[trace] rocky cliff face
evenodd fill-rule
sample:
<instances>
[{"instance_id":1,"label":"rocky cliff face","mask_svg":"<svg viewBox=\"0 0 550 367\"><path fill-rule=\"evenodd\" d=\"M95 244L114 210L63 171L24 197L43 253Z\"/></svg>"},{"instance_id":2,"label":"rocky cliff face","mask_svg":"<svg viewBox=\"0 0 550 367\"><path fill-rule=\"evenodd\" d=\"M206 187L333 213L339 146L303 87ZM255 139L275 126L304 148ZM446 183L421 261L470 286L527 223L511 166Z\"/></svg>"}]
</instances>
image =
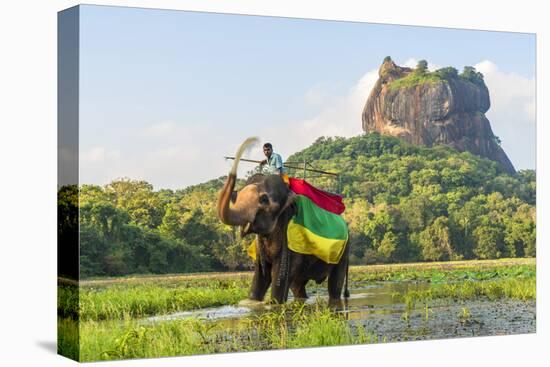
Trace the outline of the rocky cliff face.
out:
<instances>
[{"instance_id":1,"label":"rocky cliff face","mask_svg":"<svg viewBox=\"0 0 550 367\"><path fill-rule=\"evenodd\" d=\"M460 151L467 151L499 162L506 172L515 174L515 169L498 142L485 115L490 106L489 93L480 73L470 70L470 74L457 74L455 69L449 68L441 71L431 72L398 66L387 56L379 70L379 78L370 94L363 111L362 124L364 132L376 132L401 138L411 143L430 147L434 145L448 145Z\"/></svg>"}]
</instances>

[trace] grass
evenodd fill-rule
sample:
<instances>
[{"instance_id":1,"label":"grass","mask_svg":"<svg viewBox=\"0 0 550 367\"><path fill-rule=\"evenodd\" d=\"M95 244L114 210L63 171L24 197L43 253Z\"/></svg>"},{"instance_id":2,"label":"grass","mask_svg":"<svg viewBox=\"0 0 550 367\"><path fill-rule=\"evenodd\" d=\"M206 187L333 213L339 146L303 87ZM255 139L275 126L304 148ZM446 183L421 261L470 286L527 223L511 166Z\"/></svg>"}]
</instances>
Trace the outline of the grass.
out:
<instances>
[{"instance_id":1,"label":"grass","mask_svg":"<svg viewBox=\"0 0 550 367\"><path fill-rule=\"evenodd\" d=\"M388 90L394 90L402 88L407 88L419 85L428 83L433 84L446 81L437 74L428 72L420 73L414 71L401 78L395 80L388 84Z\"/></svg>"},{"instance_id":2,"label":"grass","mask_svg":"<svg viewBox=\"0 0 550 367\"><path fill-rule=\"evenodd\" d=\"M168 287L174 287L184 283L190 286L207 286L214 283L231 281L248 284L252 276L252 271L246 272L228 272L181 274L149 275L135 275L120 277L110 277L87 279L79 281L80 287L98 289L113 286L140 286L148 284L162 285ZM375 274L372 276L380 276L380 274L394 274L406 272L414 272L439 270L443 271L474 270L505 269L509 267L524 265L535 266L535 258L505 258L494 260L476 260L409 263L366 265L350 266L350 276L365 274ZM65 283L71 280L64 280Z\"/></svg>"},{"instance_id":3,"label":"grass","mask_svg":"<svg viewBox=\"0 0 550 367\"><path fill-rule=\"evenodd\" d=\"M86 281L81 286L79 295L75 290L74 285L61 285L58 289L58 316L76 318L76 312L82 321L93 320L120 320L128 318L142 318L148 316L173 313L201 308L236 304L247 296L252 274L248 273L224 273L197 275L175 275L147 277L127 277L119 279L110 278L106 279ZM511 278L515 279L535 277L534 259L504 259L498 260L404 264L388 265L358 266L350 267L350 286L357 282L386 281L420 281L434 284Z\"/></svg>"},{"instance_id":4,"label":"grass","mask_svg":"<svg viewBox=\"0 0 550 367\"><path fill-rule=\"evenodd\" d=\"M501 265L489 264L482 265L478 264L471 264L470 266L452 267L436 267L430 268L414 267L398 269L386 268L379 268L378 271L368 271L362 272L358 269L352 272L350 278L353 281L421 281L433 283L456 281L477 280L484 280L500 278L519 277L527 277L535 275L535 265L530 263L511 265L505 267Z\"/></svg>"},{"instance_id":5,"label":"grass","mask_svg":"<svg viewBox=\"0 0 550 367\"><path fill-rule=\"evenodd\" d=\"M504 298L527 301L536 299L536 280L534 276L515 279L512 278L478 282L470 280L464 282L452 284L441 284L435 285L426 290L418 291L410 291L403 295L397 295L407 305L407 309L411 309L418 303L423 302L425 305L427 301L444 298L459 301L469 300L481 298L486 298L492 301L499 300Z\"/></svg>"},{"instance_id":6,"label":"grass","mask_svg":"<svg viewBox=\"0 0 550 367\"><path fill-rule=\"evenodd\" d=\"M224 330L217 324L211 324L195 319L170 321L157 324L143 324L131 319L119 322L113 320L101 322L89 321L81 324L81 361L109 360L217 353L274 349L297 348L317 346L359 344L386 342L386 340L366 331L362 326L353 327L340 315L321 303L315 305L293 304L283 305L272 311L241 321L240 327Z\"/></svg>"},{"instance_id":7,"label":"grass","mask_svg":"<svg viewBox=\"0 0 550 367\"><path fill-rule=\"evenodd\" d=\"M357 344L366 339L364 329L360 329L358 334L354 333L347 321L341 317L338 317L335 313L328 309L318 307L316 310L301 319L296 324L296 330L289 336L287 344L282 347L296 348L322 346L327 346Z\"/></svg>"},{"instance_id":8,"label":"grass","mask_svg":"<svg viewBox=\"0 0 550 367\"><path fill-rule=\"evenodd\" d=\"M57 347L58 353L67 357L75 360L79 360L80 347L80 343L78 323L71 318L58 318L58 336Z\"/></svg>"},{"instance_id":9,"label":"grass","mask_svg":"<svg viewBox=\"0 0 550 367\"><path fill-rule=\"evenodd\" d=\"M304 347L385 342L386 338L377 335L374 330L366 330L361 323L350 323L341 313L336 313L318 300L316 304L289 303L237 321L228 328L226 324L194 319L176 320L152 323L141 320L147 316L165 314L201 308L234 304L245 298L250 286L251 272L241 273L152 276L98 279L81 282L79 295L74 284L60 284L58 295L59 300L58 347L60 353L82 361L140 358ZM481 299L496 300L507 298L525 301L536 299L535 259L505 259L499 260L360 266L350 267L350 289L355 282L414 281L429 283L428 289L411 291L394 295L406 306L402 318L404 323L408 323L413 312L420 312L427 322L435 312L430 303L436 299L461 300ZM456 321L467 325L470 316L468 309L464 308ZM79 325L74 321L78 316L81 321Z\"/></svg>"},{"instance_id":10,"label":"grass","mask_svg":"<svg viewBox=\"0 0 550 367\"><path fill-rule=\"evenodd\" d=\"M134 286L111 287L104 289L82 288L80 296L80 320L100 320L134 318L191 310L200 308L234 304L246 297L247 289L244 283L229 281L217 281L207 285L194 285L184 284L174 287L148 284L140 286Z\"/></svg>"}]
</instances>

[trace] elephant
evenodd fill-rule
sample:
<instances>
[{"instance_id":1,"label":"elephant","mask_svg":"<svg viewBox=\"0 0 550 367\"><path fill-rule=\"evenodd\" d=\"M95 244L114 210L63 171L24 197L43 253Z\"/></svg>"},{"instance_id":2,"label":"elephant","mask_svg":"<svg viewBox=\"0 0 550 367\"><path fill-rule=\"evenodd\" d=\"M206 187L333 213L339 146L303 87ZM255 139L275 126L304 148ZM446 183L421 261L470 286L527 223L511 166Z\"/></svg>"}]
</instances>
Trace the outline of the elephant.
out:
<instances>
[{"instance_id":1,"label":"elephant","mask_svg":"<svg viewBox=\"0 0 550 367\"><path fill-rule=\"evenodd\" d=\"M241 145L236 153L234 163L218 198L217 210L220 221L228 225L241 227L241 236L256 234L256 256L253 279L248 298L251 301L262 301L269 287L271 286L271 301L284 304L288 298L288 289L292 291L295 299L307 299L306 285L311 279L319 284L328 278L328 286L329 302L341 302L342 289L345 285L344 298L349 298L348 284L349 262L349 244L345 245L342 256L337 264L329 264L312 255L300 254L289 249L286 234L288 223L297 212L294 194L279 175L270 175L254 174L246 182L245 186L238 192L234 191L239 161L245 149L250 145L257 142L257 138L248 138Z\"/></svg>"}]
</instances>

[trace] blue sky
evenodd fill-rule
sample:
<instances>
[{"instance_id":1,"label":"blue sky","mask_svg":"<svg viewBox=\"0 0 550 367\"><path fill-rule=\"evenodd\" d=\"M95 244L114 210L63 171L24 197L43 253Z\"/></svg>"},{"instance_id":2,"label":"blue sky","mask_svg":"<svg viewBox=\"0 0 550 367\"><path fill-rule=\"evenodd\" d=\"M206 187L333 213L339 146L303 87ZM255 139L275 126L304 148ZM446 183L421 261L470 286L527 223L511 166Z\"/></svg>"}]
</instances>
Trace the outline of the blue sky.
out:
<instances>
[{"instance_id":1,"label":"blue sky","mask_svg":"<svg viewBox=\"0 0 550 367\"><path fill-rule=\"evenodd\" d=\"M255 135L272 142L276 151L285 157L307 146L320 135L354 136L361 133L361 110L376 78L378 68L384 57L390 55L398 64L413 65L420 59L427 59L432 67L474 65L483 72L491 94L492 106L487 115L505 150L517 169L535 168L535 35L526 34L282 18L82 5L80 29L80 175L82 183L105 184L118 177L145 179L157 188L180 188L226 174L231 164L221 158L232 153L245 137ZM252 158L261 158L261 148L257 147L248 154Z\"/></svg>"}]
</instances>

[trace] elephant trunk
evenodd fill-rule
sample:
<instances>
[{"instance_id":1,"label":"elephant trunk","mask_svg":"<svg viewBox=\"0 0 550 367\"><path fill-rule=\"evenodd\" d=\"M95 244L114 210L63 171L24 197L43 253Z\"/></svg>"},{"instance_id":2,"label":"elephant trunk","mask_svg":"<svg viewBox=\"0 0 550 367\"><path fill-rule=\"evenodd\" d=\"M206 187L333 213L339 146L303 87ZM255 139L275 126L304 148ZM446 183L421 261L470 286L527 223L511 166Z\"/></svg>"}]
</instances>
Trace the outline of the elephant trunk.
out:
<instances>
[{"instance_id":1,"label":"elephant trunk","mask_svg":"<svg viewBox=\"0 0 550 367\"><path fill-rule=\"evenodd\" d=\"M235 186L237 176L236 175L239 162L243 153L248 146L259 141L257 137L253 137L245 140L240 146L236 153L234 163L225 184L220 193L217 207L218 215L221 221L226 224L235 226L244 225L253 221L257 210L258 197L257 188L250 185L246 187L242 190L243 195L239 194L234 205L231 206L230 199Z\"/></svg>"}]
</instances>

